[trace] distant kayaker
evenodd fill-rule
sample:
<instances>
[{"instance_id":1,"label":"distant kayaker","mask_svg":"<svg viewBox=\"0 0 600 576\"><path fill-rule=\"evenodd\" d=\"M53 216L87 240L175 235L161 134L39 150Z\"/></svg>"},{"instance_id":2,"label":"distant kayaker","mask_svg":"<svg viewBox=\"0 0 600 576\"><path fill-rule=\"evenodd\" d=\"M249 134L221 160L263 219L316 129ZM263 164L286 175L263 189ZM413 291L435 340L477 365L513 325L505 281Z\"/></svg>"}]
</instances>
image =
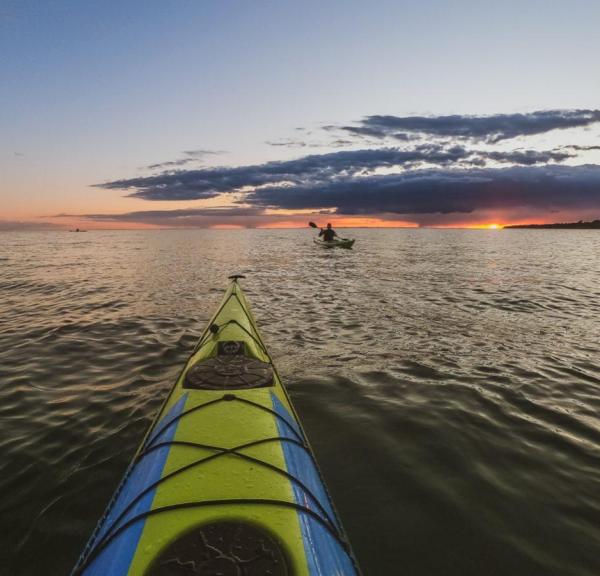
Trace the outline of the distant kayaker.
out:
<instances>
[{"instance_id":1,"label":"distant kayaker","mask_svg":"<svg viewBox=\"0 0 600 576\"><path fill-rule=\"evenodd\" d=\"M323 239L328 242L333 241L335 237L338 237L337 233L333 229L331 223L328 223L326 228L320 230L319 237L323 236Z\"/></svg>"}]
</instances>

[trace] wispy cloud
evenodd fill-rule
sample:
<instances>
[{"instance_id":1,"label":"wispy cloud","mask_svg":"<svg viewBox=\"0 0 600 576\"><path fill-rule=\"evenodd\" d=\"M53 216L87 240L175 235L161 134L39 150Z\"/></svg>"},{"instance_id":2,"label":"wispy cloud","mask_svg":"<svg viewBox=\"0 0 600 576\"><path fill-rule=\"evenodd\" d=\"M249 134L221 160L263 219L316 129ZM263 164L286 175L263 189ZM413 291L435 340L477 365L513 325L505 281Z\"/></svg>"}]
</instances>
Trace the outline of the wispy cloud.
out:
<instances>
[{"instance_id":1,"label":"wispy cloud","mask_svg":"<svg viewBox=\"0 0 600 576\"><path fill-rule=\"evenodd\" d=\"M348 139L338 138L327 141L320 141L314 140L312 141L290 138L283 139L264 142L267 144L274 147L297 148L339 148L350 147L356 145L356 142Z\"/></svg>"},{"instance_id":2,"label":"wispy cloud","mask_svg":"<svg viewBox=\"0 0 600 576\"><path fill-rule=\"evenodd\" d=\"M51 230L62 229L65 227L60 224L50 222L26 220L12 220L0 219L0 231L16 231L39 230Z\"/></svg>"},{"instance_id":3,"label":"wispy cloud","mask_svg":"<svg viewBox=\"0 0 600 576\"><path fill-rule=\"evenodd\" d=\"M578 151L600 151L600 145L568 145L561 148L564 149L568 149Z\"/></svg>"},{"instance_id":4,"label":"wispy cloud","mask_svg":"<svg viewBox=\"0 0 600 576\"><path fill-rule=\"evenodd\" d=\"M224 154L225 151L204 150L200 149L198 150L190 150L182 152L182 157L175 160L152 164L144 167L144 168L152 170L159 169L164 169L177 168L196 162L201 162L208 156L212 156Z\"/></svg>"},{"instance_id":5,"label":"wispy cloud","mask_svg":"<svg viewBox=\"0 0 600 576\"><path fill-rule=\"evenodd\" d=\"M589 126L600 121L600 109L576 109L574 110L558 110L538 111L527 113L503 114L480 116L470 115L414 116L374 115L365 117L355 125L327 125L323 127L326 131L339 130L351 135L382 139L387 138L404 141L415 135L449 138L456 138L493 143L522 136L530 136L544 133L554 130Z\"/></svg>"},{"instance_id":6,"label":"wispy cloud","mask_svg":"<svg viewBox=\"0 0 600 576\"><path fill-rule=\"evenodd\" d=\"M140 224L174 228L182 228L199 227L204 228L224 224L248 227L257 227L284 221L306 221L306 216L266 214L264 208L256 206L229 206L227 207L203 208L194 208L174 210L155 210L135 211L118 214L59 214L54 217L59 218L81 219L101 224L111 223Z\"/></svg>"},{"instance_id":7,"label":"wispy cloud","mask_svg":"<svg viewBox=\"0 0 600 576\"><path fill-rule=\"evenodd\" d=\"M270 146L276 147L299 148L309 146L309 143L305 141L297 139L286 138L286 139L275 140L271 141L266 141L264 142Z\"/></svg>"},{"instance_id":8,"label":"wispy cloud","mask_svg":"<svg viewBox=\"0 0 600 576\"><path fill-rule=\"evenodd\" d=\"M475 153L474 157L484 161L489 160L502 163L511 163L511 164L528 166L553 162L559 163L576 156L573 154L564 152L563 150L548 150L544 151L532 150L514 150L512 151L490 151Z\"/></svg>"}]
</instances>

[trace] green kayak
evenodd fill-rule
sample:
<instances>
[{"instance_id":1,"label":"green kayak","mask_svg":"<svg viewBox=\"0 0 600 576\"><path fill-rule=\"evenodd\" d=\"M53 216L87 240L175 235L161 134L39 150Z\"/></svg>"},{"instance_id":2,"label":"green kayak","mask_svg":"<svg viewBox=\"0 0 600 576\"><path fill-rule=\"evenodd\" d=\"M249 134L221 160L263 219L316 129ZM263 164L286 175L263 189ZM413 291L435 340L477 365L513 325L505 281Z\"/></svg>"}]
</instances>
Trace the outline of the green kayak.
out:
<instances>
[{"instance_id":1,"label":"green kayak","mask_svg":"<svg viewBox=\"0 0 600 576\"><path fill-rule=\"evenodd\" d=\"M242 276L233 276L222 302L164 402L72 572L72 576L353 576L359 574L344 532L325 487L303 429L258 330L238 280Z\"/></svg>"},{"instance_id":2,"label":"green kayak","mask_svg":"<svg viewBox=\"0 0 600 576\"><path fill-rule=\"evenodd\" d=\"M351 249L355 242L355 239L351 239L337 238L333 240L329 241L322 240L318 238L314 238L314 241L316 244L325 248L333 248L337 247L342 248Z\"/></svg>"}]
</instances>

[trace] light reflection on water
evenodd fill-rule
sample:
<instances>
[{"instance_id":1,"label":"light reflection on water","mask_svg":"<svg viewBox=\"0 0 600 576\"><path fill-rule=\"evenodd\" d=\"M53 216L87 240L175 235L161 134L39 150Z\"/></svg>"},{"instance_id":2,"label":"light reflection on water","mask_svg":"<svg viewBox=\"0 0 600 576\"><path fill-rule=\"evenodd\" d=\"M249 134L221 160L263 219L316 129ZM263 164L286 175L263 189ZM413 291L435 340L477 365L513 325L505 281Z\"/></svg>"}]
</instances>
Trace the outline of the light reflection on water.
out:
<instances>
[{"instance_id":1,"label":"light reflection on water","mask_svg":"<svg viewBox=\"0 0 600 576\"><path fill-rule=\"evenodd\" d=\"M264 336L295 401L365 574L456 575L597 575L600 571L600 355L600 235L595 231L355 230L357 241L354 251L326 250L313 245L309 231L254 231L4 233L0 235L0 482L2 493L0 520L0 573L15 576L67 573L116 486L153 415L219 301L229 273L246 273L245 287Z\"/></svg>"}]
</instances>

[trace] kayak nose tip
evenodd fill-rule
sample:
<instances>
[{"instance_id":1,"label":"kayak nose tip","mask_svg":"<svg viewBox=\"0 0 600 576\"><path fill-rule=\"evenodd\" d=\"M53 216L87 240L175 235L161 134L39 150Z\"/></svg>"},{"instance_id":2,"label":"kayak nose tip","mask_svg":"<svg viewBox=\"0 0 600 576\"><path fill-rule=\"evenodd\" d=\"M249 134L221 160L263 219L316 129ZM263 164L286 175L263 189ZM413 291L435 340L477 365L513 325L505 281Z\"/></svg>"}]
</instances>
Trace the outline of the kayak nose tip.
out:
<instances>
[{"instance_id":1,"label":"kayak nose tip","mask_svg":"<svg viewBox=\"0 0 600 576\"><path fill-rule=\"evenodd\" d=\"M228 279L235 281L236 281L239 279L243 279L247 278L243 275L241 274L235 274L228 276Z\"/></svg>"}]
</instances>

